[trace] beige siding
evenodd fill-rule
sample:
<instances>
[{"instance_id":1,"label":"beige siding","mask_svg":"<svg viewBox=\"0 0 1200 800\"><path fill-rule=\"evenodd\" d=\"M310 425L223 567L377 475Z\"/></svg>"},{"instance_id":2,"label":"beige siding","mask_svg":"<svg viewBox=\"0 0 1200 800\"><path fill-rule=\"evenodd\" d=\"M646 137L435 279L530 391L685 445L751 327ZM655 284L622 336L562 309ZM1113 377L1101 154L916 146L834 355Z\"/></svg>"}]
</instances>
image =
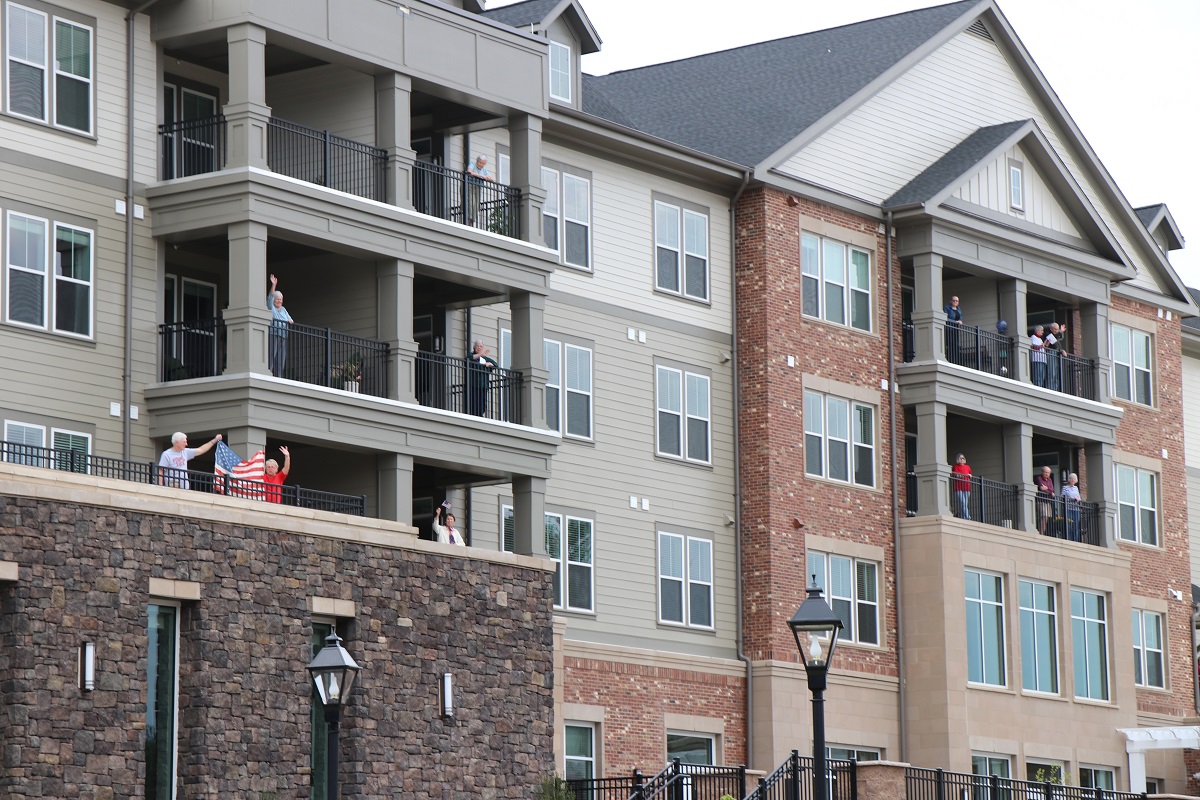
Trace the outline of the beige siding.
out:
<instances>
[{"instance_id":1,"label":"beige siding","mask_svg":"<svg viewBox=\"0 0 1200 800\"><path fill-rule=\"evenodd\" d=\"M988 164L954 192L953 196L967 202L1018 218L1043 227L1078 238L1083 238L1054 194L1029 158L1018 146L1014 146ZM1010 160L1023 164L1023 209L1011 208L1010 203L1008 166Z\"/></svg>"},{"instance_id":2,"label":"beige siding","mask_svg":"<svg viewBox=\"0 0 1200 800\"><path fill-rule=\"evenodd\" d=\"M1185 354L1182 360L1182 383L1184 416L1185 462L1187 467L1200 469L1200 359Z\"/></svg>"},{"instance_id":3,"label":"beige siding","mask_svg":"<svg viewBox=\"0 0 1200 800\"><path fill-rule=\"evenodd\" d=\"M267 82L267 97L272 116L318 130L327 130L333 134L371 145L375 145L374 94L373 77L332 64L269 78Z\"/></svg>"},{"instance_id":4,"label":"beige siding","mask_svg":"<svg viewBox=\"0 0 1200 800\"><path fill-rule=\"evenodd\" d=\"M1109 209L1101 201L1099 192L1080 167L1082 156L1064 145L1064 139L995 43L965 32L948 42L781 165L782 171L818 185L830 187L873 203L881 203L978 128L1030 117L1035 120L1124 250L1134 261L1139 273L1135 283L1148 289L1162 290L1132 245L1132 223L1117 209Z\"/></svg>"}]
</instances>

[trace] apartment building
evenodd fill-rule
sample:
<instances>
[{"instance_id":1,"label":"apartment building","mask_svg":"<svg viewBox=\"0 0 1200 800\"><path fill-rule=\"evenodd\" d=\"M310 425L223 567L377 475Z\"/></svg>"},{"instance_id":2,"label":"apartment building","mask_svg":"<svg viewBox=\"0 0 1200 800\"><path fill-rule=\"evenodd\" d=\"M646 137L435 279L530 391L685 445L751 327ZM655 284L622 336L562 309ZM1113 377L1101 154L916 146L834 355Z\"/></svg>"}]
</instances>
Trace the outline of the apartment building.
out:
<instances>
[{"instance_id":1,"label":"apartment building","mask_svg":"<svg viewBox=\"0 0 1200 800\"><path fill-rule=\"evenodd\" d=\"M1101 788L1185 789L1183 745L1194 709L1190 602L1173 598L1191 579L1186 503L1168 489L1183 480L1181 319L1198 311L1158 245L1175 230L1131 210L993 1L972 0L598 78L580 68L601 41L578 0L534 0L489 10L475 0L200 3L7 0L0 184L6 187L0 364L16 379L0 390L7 464L26 486L37 463L69 468L70 498L88 508L147 503L173 553L189 519L243 515L246 529L331 525L353 512L345 534L399 555L338 545L365 581L344 580L301 603L300 624L396 636L389 626L423 624L388 607L431 603L435 622L417 650L380 645L379 658L430 658L437 672L514 670L530 677L523 689L481 683L468 708L508 690L530 713L480 717L447 739L430 718L431 675L399 669L382 690L423 721L402 745L364 725L354 753L433 758L482 746L500 729L533 772L552 762L570 777L624 774L672 759L773 769L792 748L810 748L809 695L786 624L814 575L847 624L828 690L831 754L1017 777L1051 774ZM103 457L151 464L177 429L200 441L221 433L238 454L292 452L289 495L268 523L250 500L139 486L128 498L94 472ZM1081 504L1039 504L1032 477L1043 468L1080 475ZM470 543L463 556L429 540L434 508L448 500ZM1 592L24 598L33 591L17 538L4 539ZM1065 322L1062 350L1043 362L1031 348L1030 327ZM966 509L955 515L950 464L961 451L974 469ZM552 662L506 658L553 624ZM281 337L264 300L273 275L294 321ZM475 615L470 639L451 650L444 613ZM155 562L150 578L185 581L189 597L218 591ZM514 793L518 778L489 786L486 763L468 772L480 790ZM552 736L531 685L554 687ZM371 582L404 582L415 588L380 601ZM268 647L289 615L269 613L260 624ZM326 528L287 546L325 553ZM942 307L959 296L964 324L948 330ZM303 759L305 738L291 729L283 758ZM155 583L130 598L146 604L172 585ZM493 639L482 628L491 607L504 608Z\"/></svg>"}]
</instances>

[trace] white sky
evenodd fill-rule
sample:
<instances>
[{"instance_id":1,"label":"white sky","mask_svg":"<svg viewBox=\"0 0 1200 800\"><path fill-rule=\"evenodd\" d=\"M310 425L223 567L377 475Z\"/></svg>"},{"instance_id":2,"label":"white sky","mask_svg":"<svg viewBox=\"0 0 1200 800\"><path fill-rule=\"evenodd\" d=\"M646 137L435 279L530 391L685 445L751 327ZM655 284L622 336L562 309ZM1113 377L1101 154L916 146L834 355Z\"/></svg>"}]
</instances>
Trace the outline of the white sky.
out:
<instances>
[{"instance_id":1,"label":"white sky","mask_svg":"<svg viewBox=\"0 0 1200 800\"><path fill-rule=\"evenodd\" d=\"M1200 135L1200 0L998 0L1000 8L1125 196L1134 207L1166 202L1190 247L1171 254L1171 261L1186 284L1200 288L1200 158L1195 151ZM831 27L939 4L934 0L580 0L604 44L601 52L584 57L584 71L597 75ZM506 0L490 0L489 9L511 4Z\"/></svg>"}]
</instances>

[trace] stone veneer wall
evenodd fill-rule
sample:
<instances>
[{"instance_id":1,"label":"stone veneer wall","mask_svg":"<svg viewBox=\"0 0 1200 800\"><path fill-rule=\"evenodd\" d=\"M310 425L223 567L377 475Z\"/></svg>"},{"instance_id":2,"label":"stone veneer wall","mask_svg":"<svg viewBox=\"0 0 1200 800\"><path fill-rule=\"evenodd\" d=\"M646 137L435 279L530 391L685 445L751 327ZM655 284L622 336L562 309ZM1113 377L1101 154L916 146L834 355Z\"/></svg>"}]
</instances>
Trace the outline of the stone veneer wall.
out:
<instances>
[{"instance_id":1,"label":"stone veneer wall","mask_svg":"<svg viewBox=\"0 0 1200 800\"><path fill-rule=\"evenodd\" d=\"M442 545L391 547L368 543L379 535L339 538L0 493L0 559L19 563L19 581L0 586L0 794L7 797L129 798L143 796L146 690L147 611L151 578L199 583L200 600L181 603L180 624L177 797L308 798L310 790L310 650L312 597L352 601L355 616L339 623L348 651L363 667L343 719L341 735L341 797L525 798L553 766L551 574L518 557L471 558L447 553ZM83 640L96 642L96 690L84 693L77 684L77 651ZM437 680L444 671L455 674L455 718L440 717ZM215 517L236 518L218 505Z\"/></svg>"}]
</instances>

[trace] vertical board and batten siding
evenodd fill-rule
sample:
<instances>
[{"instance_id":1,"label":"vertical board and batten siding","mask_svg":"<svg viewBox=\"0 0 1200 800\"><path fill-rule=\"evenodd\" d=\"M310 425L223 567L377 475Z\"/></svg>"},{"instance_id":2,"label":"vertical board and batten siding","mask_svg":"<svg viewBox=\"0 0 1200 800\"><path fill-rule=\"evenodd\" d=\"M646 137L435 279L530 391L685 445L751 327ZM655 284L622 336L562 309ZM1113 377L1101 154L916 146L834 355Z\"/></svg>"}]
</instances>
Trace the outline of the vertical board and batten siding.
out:
<instances>
[{"instance_id":1,"label":"vertical board and batten siding","mask_svg":"<svg viewBox=\"0 0 1200 800\"><path fill-rule=\"evenodd\" d=\"M372 76L336 65L326 65L272 77L267 79L267 101L273 117L314 129L324 131L375 147L375 104L374 82Z\"/></svg>"},{"instance_id":2,"label":"vertical board and batten siding","mask_svg":"<svg viewBox=\"0 0 1200 800\"><path fill-rule=\"evenodd\" d=\"M978 128L1028 118L1033 118L1138 271L1134 284L1153 291L1163 291L1145 258L1133 244L1135 233L1128 227L1136 222L1119 209L1109 207L1080 165L1084 156L1065 145L1065 135L1056 128L995 43L964 32L927 57L778 167L783 172L873 203L883 202Z\"/></svg>"},{"instance_id":3,"label":"vertical board and batten siding","mask_svg":"<svg viewBox=\"0 0 1200 800\"><path fill-rule=\"evenodd\" d=\"M1028 222L1079 238L1084 238L1072 222L1071 218L1040 174L1029 157L1016 145L989 163L952 194L961 200L1022 219ZM1008 163L1010 159L1023 164L1023 211L1010 207Z\"/></svg>"},{"instance_id":4,"label":"vertical board and batten siding","mask_svg":"<svg viewBox=\"0 0 1200 800\"><path fill-rule=\"evenodd\" d=\"M1187 493L1188 515L1191 545L1190 550L1192 583L1200 586L1200 358L1188 355L1185 351L1182 361L1182 387L1185 465L1187 480Z\"/></svg>"},{"instance_id":5,"label":"vertical board and batten siding","mask_svg":"<svg viewBox=\"0 0 1200 800\"><path fill-rule=\"evenodd\" d=\"M729 344L624 320L617 309L599 311L569 302L548 302L545 317L546 338L584 339L593 342L593 442L564 439L554 458L546 495L547 506L586 510L594 519L594 561L595 615L571 615L569 637L662 649L677 645L713 656L729 656L735 633L734 535L724 518L734 514L731 364L721 364L721 354ZM713 541L715 633L657 624L657 525L673 525L711 533ZM690 364L711 375L710 395L712 467L694 466L655 456L655 358ZM499 497L511 496L510 486L475 489L471 529L474 542L485 547L499 547ZM494 341L499 327L507 327L507 310L496 306L474 310L474 329ZM645 345L626 338L629 326L647 332ZM629 508L630 495L639 498L639 509ZM650 511L640 510L641 498L649 498Z\"/></svg>"}]
</instances>

